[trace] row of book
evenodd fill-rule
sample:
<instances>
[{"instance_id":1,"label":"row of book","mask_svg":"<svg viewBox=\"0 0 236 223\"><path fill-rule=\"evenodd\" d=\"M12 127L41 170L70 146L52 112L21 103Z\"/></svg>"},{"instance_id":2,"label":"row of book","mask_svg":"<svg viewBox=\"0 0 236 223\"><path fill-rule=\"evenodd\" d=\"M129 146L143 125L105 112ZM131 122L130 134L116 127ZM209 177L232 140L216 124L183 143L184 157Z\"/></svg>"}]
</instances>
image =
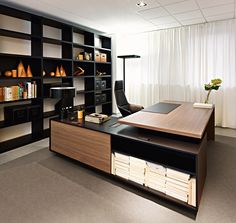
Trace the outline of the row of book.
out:
<instances>
[{"instance_id":1,"label":"row of book","mask_svg":"<svg viewBox=\"0 0 236 223\"><path fill-rule=\"evenodd\" d=\"M112 155L112 172L113 174L140 184L163 193L167 195L175 198L196 207L196 178L192 177L188 174L168 168L163 166L130 156L125 155L120 153L114 152Z\"/></svg>"},{"instance_id":2,"label":"row of book","mask_svg":"<svg viewBox=\"0 0 236 223\"><path fill-rule=\"evenodd\" d=\"M25 99L36 98L37 96L37 85L35 81L31 82L20 83L19 85L0 87L0 101L12 101L16 100Z\"/></svg>"}]
</instances>

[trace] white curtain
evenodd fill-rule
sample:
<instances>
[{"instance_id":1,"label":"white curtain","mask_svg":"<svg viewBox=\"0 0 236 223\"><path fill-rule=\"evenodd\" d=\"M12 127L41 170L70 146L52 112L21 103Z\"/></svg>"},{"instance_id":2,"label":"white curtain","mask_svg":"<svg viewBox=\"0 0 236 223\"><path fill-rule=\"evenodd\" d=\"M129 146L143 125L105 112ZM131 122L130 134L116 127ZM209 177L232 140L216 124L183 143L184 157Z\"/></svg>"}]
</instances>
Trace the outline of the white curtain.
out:
<instances>
[{"instance_id":1,"label":"white curtain","mask_svg":"<svg viewBox=\"0 0 236 223\"><path fill-rule=\"evenodd\" d=\"M230 20L211 23L145 33L128 35L116 35L116 55L137 54L142 57L139 59L126 59L126 93L130 102L148 106L163 100L168 100L198 102L203 102L207 93L204 89L204 83L208 83L213 78L220 78L223 80L222 87L217 91L212 92L210 98L210 102L215 104L216 108L216 125L224 127L236 128L236 20ZM121 59L117 59L116 70L116 79L122 79L122 63Z\"/></svg>"}]
</instances>

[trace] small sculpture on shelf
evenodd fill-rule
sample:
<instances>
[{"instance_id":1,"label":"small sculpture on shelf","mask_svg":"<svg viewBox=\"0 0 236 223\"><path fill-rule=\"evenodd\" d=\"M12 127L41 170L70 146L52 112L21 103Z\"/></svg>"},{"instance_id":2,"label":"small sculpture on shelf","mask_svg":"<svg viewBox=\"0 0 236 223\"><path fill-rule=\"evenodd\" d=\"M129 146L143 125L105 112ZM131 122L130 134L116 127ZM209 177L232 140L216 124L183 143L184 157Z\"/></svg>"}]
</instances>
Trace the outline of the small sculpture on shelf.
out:
<instances>
[{"instance_id":1,"label":"small sculpture on shelf","mask_svg":"<svg viewBox=\"0 0 236 223\"><path fill-rule=\"evenodd\" d=\"M33 77L32 72L30 66L31 65L28 65L27 70L27 77Z\"/></svg>"},{"instance_id":2,"label":"small sculpture on shelf","mask_svg":"<svg viewBox=\"0 0 236 223\"><path fill-rule=\"evenodd\" d=\"M53 77L55 76L55 72L50 72L50 76Z\"/></svg>"},{"instance_id":3,"label":"small sculpture on shelf","mask_svg":"<svg viewBox=\"0 0 236 223\"><path fill-rule=\"evenodd\" d=\"M83 60L84 58L84 57L83 53L79 53L76 57L76 60Z\"/></svg>"},{"instance_id":4,"label":"small sculpture on shelf","mask_svg":"<svg viewBox=\"0 0 236 223\"><path fill-rule=\"evenodd\" d=\"M18 77L27 77L25 69L21 60L17 68Z\"/></svg>"},{"instance_id":5,"label":"small sculpture on shelf","mask_svg":"<svg viewBox=\"0 0 236 223\"><path fill-rule=\"evenodd\" d=\"M60 67L60 74L63 78L64 76L65 78L66 74L65 70L62 65Z\"/></svg>"},{"instance_id":6,"label":"small sculpture on shelf","mask_svg":"<svg viewBox=\"0 0 236 223\"><path fill-rule=\"evenodd\" d=\"M60 77L61 76L60 73L58 66L57 66L55 75L56 77Z\"/></svg>"},{"instance_id":7,"label":"small sculpture on shelf","mask_svg":"<svg viewBox=\"0 0 236 223\"><path fill-rule=\"evenodd\" d=\"M13 78L17 78L17 71L18 70L14 69L12 71L12 76Z\"/></svg>"},{"instance_id":8,"label":"small sculpture on shelf","mask_svg":"<svg viewBox=\"0 0 236 223\"><path fill-rule=\"evenodd\" d=\"M10 71L5 71L4 75L7 77L11 77L12 76L12 72Z\"/></svg>"},{"instance_id":9,"label":"small sculpture on shelf","mask_svg":"<svg viewBox=\"0 0 236 223\"><path fill-rule=\"evenodd\" d=\"M43 72L43 78L46 74L45 70L44 69Z\"/></svg>"},{"instance_id":10,"label":"small sculpture on shelf","mask_svg":"<svg viewBox=\"0 0 236 223\"><path fill-rule=\"evenodd\" d=\"M80 67L76 67L75 69L74 76L80 76L84 74L85 72L85 70Z\"/></svg>"},{"instance_id":11,"label":"small sculpture on shelf","mask_svg":"<svg viewBox=\"0 0 236 223\"><path fill-rule=\"evenodd\" d=\"M101 72L97 70L96 73L97 77L98 76L106 75L106 72Z\"/></svg>"}]
</instances>

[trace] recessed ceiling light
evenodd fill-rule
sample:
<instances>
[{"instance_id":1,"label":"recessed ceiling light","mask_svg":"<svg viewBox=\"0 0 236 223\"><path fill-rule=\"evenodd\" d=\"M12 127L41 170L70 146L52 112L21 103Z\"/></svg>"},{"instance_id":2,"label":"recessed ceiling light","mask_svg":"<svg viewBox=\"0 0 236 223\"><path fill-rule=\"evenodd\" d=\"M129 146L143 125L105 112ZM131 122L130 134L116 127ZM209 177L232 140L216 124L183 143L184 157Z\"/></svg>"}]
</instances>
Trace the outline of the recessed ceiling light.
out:
<instances>
[{"instance_id":1,"label":"recessed ceiling light","mask_svg":"<svg viewBox=\"0 0 236 223\"><path fill-rule=\"evenodd\" d=\"M136 3L137 6L141 8L142 7L148 6L146 5L148 4L142 1L140 1Z\"/></svg>"}]
</instances>

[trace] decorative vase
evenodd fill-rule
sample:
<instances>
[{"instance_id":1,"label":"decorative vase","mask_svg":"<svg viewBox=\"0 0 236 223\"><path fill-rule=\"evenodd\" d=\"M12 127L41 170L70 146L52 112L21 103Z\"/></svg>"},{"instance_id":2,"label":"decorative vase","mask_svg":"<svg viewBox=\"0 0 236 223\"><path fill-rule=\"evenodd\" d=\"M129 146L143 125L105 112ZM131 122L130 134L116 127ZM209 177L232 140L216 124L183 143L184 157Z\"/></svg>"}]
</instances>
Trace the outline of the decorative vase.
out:
<instances>
[{"instance_id":1,"label":"decorative vase","mask_svg":"<svg viewBox=\"0 0 236 223\"><path fill-rule=\"evenodd\" d=\"M32 77L33 76L31 70L30 65L28 65L27 70L27 77Z\"/></svg>"},{"instance_id":2,"label":"decorative vase","mask_svg":"<svg viewBox=\"0 0 236 223\"><path fill-rule=\"evenodd\" d=\"M203 102L207 104L209 100L209 95L210 97L211 90L209 90L205 101L206 102Z\"/></svg>"}]
</instances>

